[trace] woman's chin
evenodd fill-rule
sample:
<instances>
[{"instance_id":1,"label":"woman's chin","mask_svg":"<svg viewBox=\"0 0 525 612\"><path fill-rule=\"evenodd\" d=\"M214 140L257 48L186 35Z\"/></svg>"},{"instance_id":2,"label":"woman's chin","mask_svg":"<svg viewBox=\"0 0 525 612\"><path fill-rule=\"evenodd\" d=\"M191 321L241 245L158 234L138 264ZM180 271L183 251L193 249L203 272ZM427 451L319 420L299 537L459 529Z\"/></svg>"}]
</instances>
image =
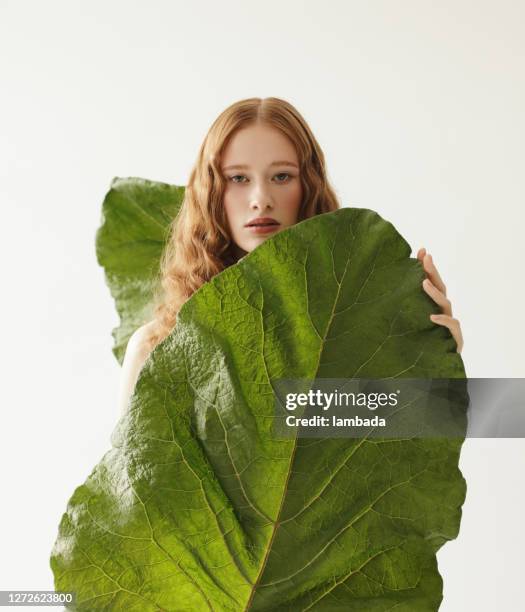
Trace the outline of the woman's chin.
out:
<instances>
[{"instance_id":1,"label":"woman's chin","mask_svg":"<svg viewBox=\"0 0 525 612\"><path fill-rule=\"evenodd\" d=\"M267 240L271 237L277 234L279 230L271 233L255 235L250 237L249 240L244 241L240 244L236 244L235 254L238 259L240 259L245 256L252 251L258 246Z\"/></svg>"}]
</instances>

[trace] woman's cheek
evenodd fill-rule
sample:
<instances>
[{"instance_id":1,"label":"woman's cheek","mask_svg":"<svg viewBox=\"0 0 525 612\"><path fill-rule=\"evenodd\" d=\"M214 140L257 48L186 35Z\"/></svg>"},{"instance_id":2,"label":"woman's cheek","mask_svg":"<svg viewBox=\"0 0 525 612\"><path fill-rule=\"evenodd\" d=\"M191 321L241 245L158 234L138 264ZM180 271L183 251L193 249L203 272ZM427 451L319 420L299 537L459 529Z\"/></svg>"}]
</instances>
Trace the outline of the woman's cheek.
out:
<instances>
[{"instance_id":1,"label":"woman's cheek","mask_svg":"<svg viewBox=\"0 0 525 612\"><path fill-rule=\"evenodd\" d=\"M287 194L286 209L289 213L288 217L289 224L296 224L302 197L302 188L300 182L295 183L290 185L290 192Z\"/></svg>"},{"instance_id":2,"label":"woman's cheek","mask_svg":"<svg viewBox=\"0 0 525 612\"><path fill-rule=\"evenodd\" d=\"M238 224L240 217L241 219L240 213L242 207L238 197L237 199L231 191L226 190L223 199L226 215L230 231L234 230Z\"/></svg>"}]
</instances>

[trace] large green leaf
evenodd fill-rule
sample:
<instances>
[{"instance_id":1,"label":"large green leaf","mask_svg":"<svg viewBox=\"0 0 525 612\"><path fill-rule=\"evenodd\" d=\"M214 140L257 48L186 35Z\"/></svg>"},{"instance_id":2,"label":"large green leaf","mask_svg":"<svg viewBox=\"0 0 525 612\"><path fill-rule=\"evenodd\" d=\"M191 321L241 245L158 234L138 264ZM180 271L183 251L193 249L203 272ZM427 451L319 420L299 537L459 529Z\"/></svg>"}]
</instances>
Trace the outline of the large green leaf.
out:
<instances>
[{"instance_id":1,"label":"large green leaf","mask_svg":"<svg viewBox=\"0 0 525 612\"><path fill-rule=\"evenodd\" d=\"M261 610L437 611L442 598L442 583L434 554L443 543L457 536L466 488L458 464L462 439L277 439L272 436L275 382L282 378L463 378L466 374L449 331L428 319L438 308L420 287L424 275L420 262L410 258L410 247L390 223L368 209L343 209L302 222L274 236L200 288L182 307L173 333L154 350L140 374L129 411L121 417L112 436L112 446L82 486L76 489L63 516L51 560L56 589L77 592L77 610L115 610L222 611Z\"/></svg>"},{"instance_id":2,"label":"large green leaf","mask_svg":"<svg viewBox=\"0 0 525 612\"><path fill-rule=\"evenodd\" d=\"M120 325L112 331L115 342L113 351L119 362L122 362L128 340L133 331L152 318L152 294L158 278L159 265L170 222L178 214L184 195L184 188L163 183L136 178L114 178L103 203L102 222L96 238L97 261L105 268L106 279L115 302L120 319Z\"/></svg>"}]
</instances>

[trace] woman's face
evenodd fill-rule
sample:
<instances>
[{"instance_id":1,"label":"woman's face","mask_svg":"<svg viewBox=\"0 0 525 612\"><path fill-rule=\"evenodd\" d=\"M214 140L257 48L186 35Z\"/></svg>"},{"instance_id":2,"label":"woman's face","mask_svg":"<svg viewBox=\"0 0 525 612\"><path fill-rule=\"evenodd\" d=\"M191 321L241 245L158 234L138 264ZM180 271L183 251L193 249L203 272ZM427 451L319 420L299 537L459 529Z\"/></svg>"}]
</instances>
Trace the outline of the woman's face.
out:
<instances>
[{"instance_id":1,"label":"woman's face","mask_svg":"<svg viewBox=\"0 0 525 612\"><path fill-rule=\"evenodd\" d=\"M285 135L275 128L262 124L256 124L241 129L234 133L224 151L221 160L221 168L226 181L226 186L223 199L229 232L234 243L236 256L241 257L278 232L296 223L302 197L302 188L299 173L299 164L295 146Z\"/></svg>"}]
</instances>

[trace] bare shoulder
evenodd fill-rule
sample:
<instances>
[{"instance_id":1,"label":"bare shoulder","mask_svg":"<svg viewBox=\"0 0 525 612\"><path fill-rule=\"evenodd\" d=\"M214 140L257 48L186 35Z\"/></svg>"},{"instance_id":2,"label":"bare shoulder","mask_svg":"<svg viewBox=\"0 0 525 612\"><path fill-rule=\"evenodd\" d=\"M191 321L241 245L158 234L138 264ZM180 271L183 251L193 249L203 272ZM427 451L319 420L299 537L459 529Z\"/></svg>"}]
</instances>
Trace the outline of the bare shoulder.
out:
<instances>
[{"instance_id":1,"label":"bare shoulder","mask_svg":"<svg viewBox=\"0 0 525 612\"><path fill-rule=\"evenodd\" d=\"M122 371L119 395L119 402L121 411L125 410L133 391L140 372L152 350L152 346L150 338L155 326L155 322L151 321L138 328L130 337L126 349L122 366Z\"/></svg>"},{"instance_id":2,"label":"bare shoulder","mask_svg":"<svg viewBox=\"0 0 525 612\"><path fill-rule=\"evenodd\" d=\"M129 339L124 356L123 367L125 371L129 371L134 376L141 369L151 352L153 347L151 337L156 323L152 321L143 325L133 332Z\"/></svg>"},{"instance_id":3,"label":"bare shoulder","mask_svg":"<svg viewBox=\"0 0 525 612\"><path fill-rule=\"evenodd\" d=\"M136 352L151 352L151 340L150 342L151 335L154 330L155 322L151 321L136 329L130 337L128 343L128 347Z\"/></svg>"}]
</instances>

